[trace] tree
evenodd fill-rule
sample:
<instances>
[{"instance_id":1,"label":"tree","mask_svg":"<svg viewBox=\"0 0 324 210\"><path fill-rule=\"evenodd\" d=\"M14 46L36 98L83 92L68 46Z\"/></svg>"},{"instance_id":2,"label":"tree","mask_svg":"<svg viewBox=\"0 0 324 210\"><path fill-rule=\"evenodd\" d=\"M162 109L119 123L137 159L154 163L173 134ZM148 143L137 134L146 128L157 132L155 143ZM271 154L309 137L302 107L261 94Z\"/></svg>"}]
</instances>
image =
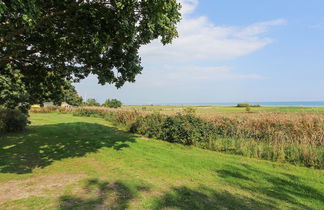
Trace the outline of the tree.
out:
<instances>
[{"instance_id":1,"label":"tree","mask_svg":"<svg viewBox=\"0 0 324 210\"><path fill-rule=\"evenodd\" d=\"M73 106L78 106L82 105L83 101L83 98L80 96L78 94L75 88L72 84L72 83L67 81L67 84L65 89L64 90L64 98L61 99L61 102L65 102Z\"/></svg>"},{"instance_id":2,"label":"tree","mask_svg":"<svg viewBox=\"0 0 324 210\"><path fill-rule=\"evenodd\" d=\"M29 95L25 88L24 84L22 81L22 77L20 73L14 70L12 70L8 72L4 72L7 74L0 74L0 107L3 106L10 109L14 109L17 105L17 104L21 105L19 107L22 112L27 113L28 107L28 103L25 102L28 100Z\"/></svg>"},{"instance_id":3,"label":"tree","mask_svg":"<svg viewBox=\"0 0 324 210\"><path fill-rule=\"evenodd\" d=\"M89 99L83 104L86 106L100 106L100 103L97 102L96 99Z\"/></svg>"},{"instance_id":4,"label":"tree","mask_svg":"<svg viewBox=\"0 0 324 210\"><path fill-rule=\"evenodd\" d=\"M180 19L180 5L174 0L68 0L20 0L18 1L0 1L0 72L1 80L6 82L6 87L1 86L0 105L8 105L5 98L13 98L10 107L25 104L42 103L46 101L57 101L63 96L66 80L77 82L91 74L97 75L100 84L113 84L119 88L126 82L135 82L135 76L141 73L142 69L140 58L138 53L140 46L147 44L152 40L159 38L163 44L168 44L177 36L176 25ZM19 85L13 90L9 84L19 80Z\"/></svg>"},{"instance_id":5,"label":"tree","mask_svg":"<svg viewBox=\"0 0 324 210\"><path fill-rule=\"evenodd\" d=\"M105 107L114 108L118 108L122 106L122 102L116 99L108 99L104 102L103 106Z\"/></svg>"}]
</instances>

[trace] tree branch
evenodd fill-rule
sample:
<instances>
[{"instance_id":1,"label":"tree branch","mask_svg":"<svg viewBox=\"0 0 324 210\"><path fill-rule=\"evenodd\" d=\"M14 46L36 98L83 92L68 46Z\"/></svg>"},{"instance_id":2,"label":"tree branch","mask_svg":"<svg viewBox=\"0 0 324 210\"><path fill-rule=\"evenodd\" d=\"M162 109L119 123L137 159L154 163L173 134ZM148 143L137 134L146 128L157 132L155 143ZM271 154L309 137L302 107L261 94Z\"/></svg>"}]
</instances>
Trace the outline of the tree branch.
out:
<instances>
[{"instance_id":1,"label":"tree branch","mask_svg":"<svg viewBox=\"0 0 324 210\"><path fill-rule=\"evenodd\" d=\"M3 37L0 37L0 42L5 42L11 39L16 36L21 34L27 31L28 27L26 26L24 26L11 33L10 33ZM60 15L66 14L68 11L69 10L65 10L54 13L48 13L46 14L37 21L36 25L39 25L43 23L49 18Z\"/></svg>"}]
</instances>

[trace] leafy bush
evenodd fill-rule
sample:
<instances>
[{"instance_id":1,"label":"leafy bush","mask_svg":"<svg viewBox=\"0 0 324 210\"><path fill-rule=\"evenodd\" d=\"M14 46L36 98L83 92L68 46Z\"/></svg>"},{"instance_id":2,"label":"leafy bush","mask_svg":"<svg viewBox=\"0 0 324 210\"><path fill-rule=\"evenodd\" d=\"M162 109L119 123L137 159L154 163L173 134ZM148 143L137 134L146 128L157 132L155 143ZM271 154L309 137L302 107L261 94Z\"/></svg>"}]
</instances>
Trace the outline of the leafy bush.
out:
<instances>
[{"instance_id":1,"label":"leafy bush","mask_svg":"<svg viewBox=\"0 0 324 210\"><path fill-rule=\"evenodd\" d=\"M187 107L186 106L183 110L185 114L195 114L196 112L196 108L191 106Z\"/></svg>"},{"instance_id":2,"label":"leafy bush","mask_svg":"<svg viewBox=\"0 0 324 210\"><path fill-rule=\"evenodd\" d=\"M56 106L48 106L44 107L37 107L33 108L33 106L29 111L29 112L34 113L48 113L55 112L59 111L60 107Z\"/></svg>"},{"instance_id":3,"label":"leafy bush","mask_svg":"<svg viewBox=\"0 0 324 210\"><path fill-rule=\"evenodd\" d=\"M155 113L150 115L140 117L131 125L130 130L130 131L134 133L138 133L144 135L148 137L160 138L163 134L163 129L162 129L165 119L165 117L159 114Z\"/></svg>"},{"instance_id":4,"label":"leafy bush","mask_svg":"<svg viewBox=\"0 0 324 210\"><path fill-rule=\"evenodd\" d=\"M237 107L247 107L251 105L247 104L244 104L240 103L242 104L237 104L236 108Z\"/></svg>"},{"instance_id":5,"label":"leafy bush","mask_svg":"<svg viewBox=\"0 0 324 210\"><path fill-rule=\"evenodd\" d=\"M142 117L135 121L131 128L131 132L138 133L149 137L153 137L171 142L180 143L186 145L207 145L208 142L213 132L210 132L213 127L210 123L205 122L201 119L190 114L182 115L183 114L178 114L174 116L170 116L166 117L159 114L153 114Z\"/></svg>"},{"instance_id":6,"label":"leafy bush","mask_svg":"<svg viewBox=\"0 0 324 210\"><path fill-rule=\"evenodd\" d=\"M8 132L12 132L21 131L27 126L28 122L27 115L18 110L14 109L8 109L0 108L0 130L1 134Z\"/></svg>"},{"instance_id":7,"label":"leafy bush","mask_svg":"<svg viewBox=\"0 0 324 210\"><path fill-rule=\"evenodd\" d=\"M258 104L253 104L255 105L252 104L240 103L241 104L237 104L236 107L262 107Z\"/></svg>"},{"instance_id":8,"label":"leafy bush","mask_svg":"<svg viewBox=\"0 0 324 210\"><path fill-rule=\"evenodd\" d=\"M101 117L107 120L112 121L115 123L123 125L128 127L141 115L139 112L135 111L127 111L125 110L121 111L113 109L106 108L100 107L86 107L84 108L71 109L70 111L73 113L74 116L98 117Z\"/></svg>"},{"instance_id":9,"label":"leafy bush","mask_svg":"<svg viewBox=\"0 0 324 210\"><path fill-rule=\"evenodd\" d=\"M6 126L4 122L1 118L1 115L0 117L0 137L1 135L1 134L5 133L6 130Z\"/></svg>"},{"instance_id":10,"label":"leafy bush","mask_svg":"<svg viewBox=\"0 0 324 210\"><path fill-rule=\"evenodd\" d=\"M96 99L89 99L82 105L89 106L100 106L100 103L97 102Z\"/></svg>"},{"instance_id":11,"label":"leafy bush","mask_svg":"<svg viewBox=\"0 0 324 210\"><path fill-rule=\"evenodd\" d=\"M122 106L122 102L116 99L107 99L103 105L105 107L114 108L118 108Z\"/></svg>"},{"instance_id":12,"label":"leafy bush","mask_svg":"<svg viewBox=\"0 0 324 210\"><path fill-rule=\"evenodd\" d=\"M96 109L88 109L78 108L80 109L76 109L73 111L73 115L75 116L79 116L92 117L90 116L94 117L97 117L102 116L101 111Z\"/></svg>"}]
</instances>

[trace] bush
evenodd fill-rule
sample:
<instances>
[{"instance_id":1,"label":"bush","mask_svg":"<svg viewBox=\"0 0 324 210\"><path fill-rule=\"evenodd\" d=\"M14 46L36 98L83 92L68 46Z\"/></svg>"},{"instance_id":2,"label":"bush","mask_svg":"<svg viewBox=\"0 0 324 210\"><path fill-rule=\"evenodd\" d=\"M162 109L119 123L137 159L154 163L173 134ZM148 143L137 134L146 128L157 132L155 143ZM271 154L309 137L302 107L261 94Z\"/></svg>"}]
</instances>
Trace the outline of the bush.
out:
<instances>
[{"instance_id":1,"label":"bush","mask_svg":"<svg viewBox=\"0 0 324 210\"><path fill-rule=\"evenodd\" d=\"M131 125L130 130L133 133L138 133L144 135L148 137L160 138L163 134L163 129L162 129L165 119L165 117L159 114L155 113L150 115L140 117Z\"/></svg>"},{"instance_id":2,"label":"bush","mask_svg":"<svg viewBox=\"0 0 324 210\"><path fill-rule=\"evenodd\" d=\"M237 104L236 108L237 107L249 107L251 105L247 104Z\"/></svg>"},{"instance_id":3,"label":"bush","mask_svg":"<svg viewBox=\"0 0 324 210\"><path fill-rule=\"evenodd\" d=\"M89 99L82 105L89 106L100 106L100 103L97 102L96 99Z\"/></svg>"},{"instance_id":4,"label":"bush","mask_svg":"<svg viewBox=\"0 0 324 210\"><path fill-rule=\"evenodd\" d=\"M102 110L92 109L88 109L81 108L73 110L73 115L76 116L94 117L98 117L102 116L101 111Z\"/></svg>"},{"instance_id":5,"label":"bush","mask_svg":"<svg viewBox=\"0 0 324 210\"><path fill-rule=\"evenodd\" d=\"M196 112L196 108L191 106L187 107L186 106L183 110L185 114L195 114Z\"/></svg>"},{"instance_id":6,"label":"bush","mask_svg":"<svg viewBox=\"0 0 324 210\"><path fill-rule=\"evenodd\" d=\"M258 104L254 104L254 105L243 103L239 104L237 104L236 107L262 107Z\"/></svg>"},{"instance_id":7,"label":"bush","mask_svg":"<svg viewBox=\"0 0 324 210\"><path fill-rule=\"evenodd\" d=\"M1 134L3 134L7 132L11 132L22 131L26 127L29 122L27 118L27 115L18 110L0 108L0 130Z\"/></svg>"},{"instance_id":8,"label":"bush","mask_svg":"<svg viewBox=\"0 0 324 210\"><path fill-rule=\"evenodd\" d=\"M33 106L29 111L29 112L34 113L47 113L56 112L60 110L60 107L56 106L48 106L44 107L37 107L33 108Z\"/></svg>"},{"instance_id":9,"label":"bush","mask_svg":"<svg viewBox=\"0 0 324 210\"><path fill-rule=\"evenodd\" d=\"M205 122L201 119L190 114L183 115L178 113L176 116L170 116L166 117L159 114L152 114L140 118L133 124L131 128L131 132L138 133L149 137L153 137L170 142L174 142L179 143L186 145L204 145L205 148L210 139L213 132L210 132L213 127L210 123Z\"/></svg>"},{"instance_id":10,"label":"bush","mask_svg":"<svg viewBox=\"0 0 324 210\"><path fill-rule=\"evenodd\" d=\"M122 102L116 99L107 99L103 105L105 107L114 108L118 108L122 106Z\"/></svg>"},{"instance_id":11,"label":"bush","mask_svg":"<svg viewBox=\"0 0 324 210\"><path fill-rule=\"evenodd\" d=\"M101 107L87 107L85 108L79 108L75 109L67 110L72 112L74 116L96 117L100 117L113 122L117 124L121 124L125 126L130 127L130 125L142 114L136 111L129 111L123 110L123 111L112 109L105 108Z\"/></svg>"}]
</instances>

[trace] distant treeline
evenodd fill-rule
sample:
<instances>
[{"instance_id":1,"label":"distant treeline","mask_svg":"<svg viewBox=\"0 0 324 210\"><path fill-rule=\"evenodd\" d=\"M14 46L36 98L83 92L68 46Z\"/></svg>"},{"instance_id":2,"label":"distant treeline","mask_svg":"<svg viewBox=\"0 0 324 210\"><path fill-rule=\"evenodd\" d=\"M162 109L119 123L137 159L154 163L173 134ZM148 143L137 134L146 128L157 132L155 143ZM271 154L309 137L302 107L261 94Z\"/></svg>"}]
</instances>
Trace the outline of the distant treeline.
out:
<instances>
[{"instance_id":1,"label":"distant treeline","mask_svg":"<svg viewBox=\"0 0 324 210\"><path fill-rule=\"evenodd\" d=\"M250 104L244 103L240 103L235 106L237 107L261 107L261 105L257 104Z\"/></svg>"}]
</instances>

